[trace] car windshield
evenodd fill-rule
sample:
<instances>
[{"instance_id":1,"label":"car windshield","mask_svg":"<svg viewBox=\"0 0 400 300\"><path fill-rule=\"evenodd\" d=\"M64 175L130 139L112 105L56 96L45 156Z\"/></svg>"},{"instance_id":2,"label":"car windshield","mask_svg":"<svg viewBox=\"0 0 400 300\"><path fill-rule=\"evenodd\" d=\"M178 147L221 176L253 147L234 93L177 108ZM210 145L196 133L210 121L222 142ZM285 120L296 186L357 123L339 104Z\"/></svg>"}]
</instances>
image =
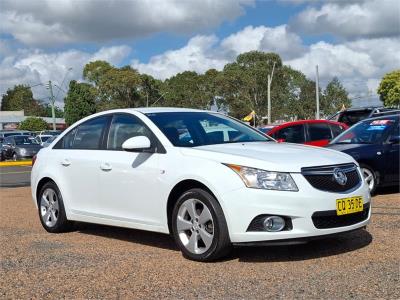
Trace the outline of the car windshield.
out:
<instances>
[{"instance_id":1,"label":"car windshield","mask_svg":"<svg viewBox=\"0 0 400 300\"><path fill-rule=\"evenodd\" d=\"M17 145L32 145L32 144L36 145L38 144L36 140L29 136L15 136L14 138L16 146Z\"/></svg>"},{"instance_id":2,"label":"car windshield","mask_svg":"<svg viewBox=\"0 0 400 300\"><path fill-rule=\"evenodd\" d=\"M183 147L192 147L215 144L250 142L263 142L274 141L261 133L254 129L232 118L218 114L205 112L163 112L161 113L150 113L146 114L158 127L166 136L174 146Z\"/></svg>"},{"instance_id":3,"label":"car windshield","mask_svg":"<svg viewBox=\"0 0 400 300\"><path fill-rule=\"evenodd\" d=\"M371 120L360 122L341 134L333 140L332 140L331 144L373 144L382 142L388 132L395 122L393 119L381 119L377 120Z\"/></svg>"}]
</instances>

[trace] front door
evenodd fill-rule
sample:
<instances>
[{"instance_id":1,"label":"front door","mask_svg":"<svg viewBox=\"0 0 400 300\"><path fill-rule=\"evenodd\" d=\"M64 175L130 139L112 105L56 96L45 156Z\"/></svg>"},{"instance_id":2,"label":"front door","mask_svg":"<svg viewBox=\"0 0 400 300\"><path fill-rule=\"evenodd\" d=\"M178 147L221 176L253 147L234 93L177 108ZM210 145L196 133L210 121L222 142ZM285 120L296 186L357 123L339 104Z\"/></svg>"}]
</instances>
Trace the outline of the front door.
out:
<instances>
[{"instance_id":1,"label":"front door","mask_svg":"<svg viewBox=\"0 0 400 300\"><path fill-rule=\"evenodd\" d=\"M102 153L101 161L99 165L100 173L100 182L99 186L100 196L97 201L97 208L99 212L103 217L125 222L145 225L156 226L160 226L160 221L166 213L164 209L165 204L165 200L162 196L163 192L159 186L162 186L161 177L163 173L159 167L159 160L165 158L165 155L153 151L133 152L127 152L122 149L123 142L132 137L139 136L144 136L148 137L154 146L157 142L155 137L147 126L136 116L129 114L115 114L111 123L106 146L107 150Z\"/></svg>"}]
</instances>

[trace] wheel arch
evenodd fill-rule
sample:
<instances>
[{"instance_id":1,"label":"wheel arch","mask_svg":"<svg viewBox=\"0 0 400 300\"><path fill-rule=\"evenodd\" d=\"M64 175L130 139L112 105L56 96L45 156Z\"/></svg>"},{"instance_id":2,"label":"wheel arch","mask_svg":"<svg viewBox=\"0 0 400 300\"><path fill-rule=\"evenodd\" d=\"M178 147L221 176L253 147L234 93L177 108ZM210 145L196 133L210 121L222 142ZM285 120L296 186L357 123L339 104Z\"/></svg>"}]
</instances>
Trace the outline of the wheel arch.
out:
<instances>
[{"instance_id":1,"label":"wheel arch","mask_svg":"<svg viewBox=\"0 0 400 300\"><path fill-rule=\"evenodd\" d=\"M55 183L57 186L57 184L52 178L48 177L44 177L40 179L36 187L35 196L36 194L36 201L38 204L39 198L39 194L42 188L46 183L51 182Z\"/></svg>"},{"instance_id":2,"label":"wheel arch","mask_svg":"<svg viewBox=\"0 0 400 300\"><path fill-rule=\"evenodd\" d=\"M166 211L167 215L168 229L170 233L172 232L172 228L171 226L172 222L171 218L173 209L175 204L181 195L185 192L191 189L198 188L204 189L206 191L212 195L220 205L221 205L215 193L205 184L195 179L186 179L177 183L172 189L168 197Z\"/></svg>"}]
</instances>

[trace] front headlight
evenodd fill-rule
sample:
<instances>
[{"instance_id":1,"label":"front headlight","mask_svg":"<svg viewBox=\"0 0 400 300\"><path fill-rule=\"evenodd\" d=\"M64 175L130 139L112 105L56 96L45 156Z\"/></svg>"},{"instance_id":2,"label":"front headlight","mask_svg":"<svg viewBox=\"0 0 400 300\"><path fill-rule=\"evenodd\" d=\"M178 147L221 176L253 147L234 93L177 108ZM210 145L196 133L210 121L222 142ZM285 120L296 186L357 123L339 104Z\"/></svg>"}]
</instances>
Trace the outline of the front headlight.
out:
<instances>
[{"instance_id":1,"label":"front headlight","mask_svg":"<svg viewBox=\"0 0 400 300\"><path fill-rule=\"evenodd\" d=\"M270 190L293 191L299 191L294 181L289 173L267 171L259 169L241 166L236 165L226 164L226 165L238 174L243 181L247 187L252 188L265 189Z\"/></svg>"}]
</instances>

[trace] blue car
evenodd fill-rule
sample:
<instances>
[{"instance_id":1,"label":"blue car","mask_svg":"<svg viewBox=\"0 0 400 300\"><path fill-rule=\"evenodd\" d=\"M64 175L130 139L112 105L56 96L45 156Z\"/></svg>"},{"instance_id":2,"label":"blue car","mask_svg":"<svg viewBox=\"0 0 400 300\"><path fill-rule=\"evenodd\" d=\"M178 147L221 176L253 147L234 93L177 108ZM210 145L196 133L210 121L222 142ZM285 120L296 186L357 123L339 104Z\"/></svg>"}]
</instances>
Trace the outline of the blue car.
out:
<instances>
[{"instance_id":1,"label":"blue car","mask_svg":"<svg viewBox=\"0 0 400 300\"><path fill-rule=\"evenodd\" d=\"M379 117L364 120L354 125L334 139L327 147L333 149L349 154L359 163L372 194L378 186L399 186L399 154L400 140L399 123L400 115L392 115L390 116Z\"/></svg>"}]
</instances>

